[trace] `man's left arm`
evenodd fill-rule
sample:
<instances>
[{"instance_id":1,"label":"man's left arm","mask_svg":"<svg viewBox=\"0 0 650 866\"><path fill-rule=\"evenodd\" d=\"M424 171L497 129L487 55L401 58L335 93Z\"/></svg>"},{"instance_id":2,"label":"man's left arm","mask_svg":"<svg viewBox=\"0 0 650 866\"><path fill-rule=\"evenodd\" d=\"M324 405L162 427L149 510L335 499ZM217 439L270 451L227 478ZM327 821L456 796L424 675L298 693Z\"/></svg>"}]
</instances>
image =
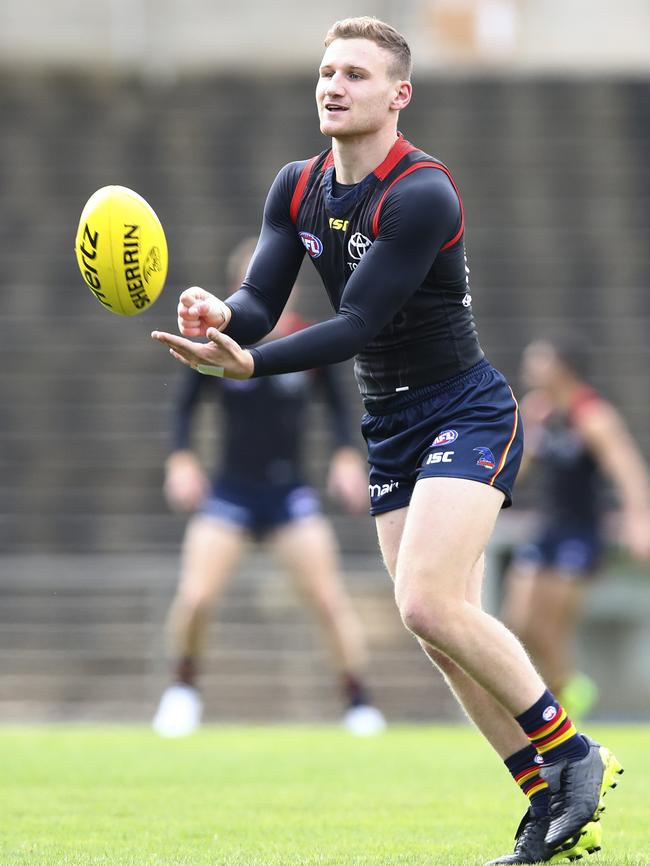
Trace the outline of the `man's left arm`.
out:
<instances>
[{"instance_id":1,"label":"man's left arm","mask_svg":"<svg viewBox=\"0 0 650 866\"><path fill-rule=\"evenodd\" d=\"M460 203L457 192L445 174L435 169L422 169L401 180L388 195L382 210L379 234L347 282L337 314L326 321L311 326L291 335L249 350L242 349L234 340L214 329L207 331L208 344L195 344L180 337L163 336L174 358L192 366L211 365L221 368L222 375L239 379L311 369L347 360L363 349L394 317L423 282L441 247L456 235L461 221Z\"/></svg>"},{"instance_id":2,"label":"man's left arm","mask_svg":"<svg viewBox=\"0 0 650 866\"><path fill-rule=\"evenodd\" d=\"M367 467L365 461L355 443L343 382L338 368L334 366L326 366L316 371L317 380L324 394L328 411L334 448L329 462L327 488L329 495L342 501L347 510L353 513L360 513L366 510L369 504Z\"/></svg>"},{"instance_id":3,"label":"man's left arm","mask_svg":"<svg viewBox=\"0 0 650 866\"><path fill-rule=\"evenodd\" d=\"M456 234L461 218L459 197L444 172L433 169L422 169L399 182L387 197L382 212L379 234L347 282L337 314L328 320L311 326L295 334L251 350L255 367L254 376L288 372L341 362L355 356L390 322L423 282L442 246Z\"/></svg>"}]
</instances>

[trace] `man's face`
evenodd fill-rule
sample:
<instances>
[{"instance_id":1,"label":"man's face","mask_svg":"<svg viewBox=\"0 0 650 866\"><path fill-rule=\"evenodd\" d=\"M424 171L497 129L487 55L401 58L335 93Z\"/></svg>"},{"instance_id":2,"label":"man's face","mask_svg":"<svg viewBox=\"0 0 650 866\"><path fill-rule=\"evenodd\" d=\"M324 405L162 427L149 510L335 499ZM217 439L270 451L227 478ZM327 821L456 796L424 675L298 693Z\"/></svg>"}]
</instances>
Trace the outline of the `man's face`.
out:
<instances>
[{"instance_id":1,"label":"man's face","mask_svg":"<svg viewBox=\"0 0 650 866\"><path fill-rule=\"evenodd\" d=\"M528 345L523 353L521 374L524 385L529 388L538 388L545 389L550 387L556 379L558 375L559 364L556 353L550 344L542 340L538 340Z\"/></svg>"},{"instance_id":2,"label":"man's face","mask_svg":"<svg viewBox=\"0 0 650 866\"><path fill-rule=\"evenodd\" d=\"M410 98L410 85L405 85L390 72L392 57L388 51L371 41L364 39L335 39L326 50L320 67L316 93L321 133L334 137L351 137L375 132L394 120L394 112L405 106L405 87Z\"/></svg>"}]
</instances>

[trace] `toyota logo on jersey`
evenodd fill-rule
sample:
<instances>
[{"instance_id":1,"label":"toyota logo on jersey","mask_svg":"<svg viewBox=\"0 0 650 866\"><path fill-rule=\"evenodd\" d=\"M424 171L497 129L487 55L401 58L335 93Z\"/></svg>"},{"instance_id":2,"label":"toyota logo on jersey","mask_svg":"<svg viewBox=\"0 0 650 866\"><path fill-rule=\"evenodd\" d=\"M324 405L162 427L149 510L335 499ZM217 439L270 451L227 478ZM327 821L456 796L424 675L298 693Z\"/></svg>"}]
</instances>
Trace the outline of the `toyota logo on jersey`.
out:
<instances>
[{"instance_id":1,"label":"toyota logo on jersey","mask_svg":"<svg viewBox=\"0 0 650 866\"><path fill-rule=\"evenodd\" d=\"M372 241L364 235L356 231L348 241L348 252L351 258L356 261L360 260L370 247L372 245Z\"/></svg>"},{"instance_id":2,"label":"toyota logo on jersey","mask_svg":"<svg viewBox=\"0 0 650 866\"><path fill-rule=\"evenodd\" d=\"M317 258L323 253L323 243L318 237L308 232L301 231L299 234L303 244L311 258Z\"/></svg>"}]
</instances>

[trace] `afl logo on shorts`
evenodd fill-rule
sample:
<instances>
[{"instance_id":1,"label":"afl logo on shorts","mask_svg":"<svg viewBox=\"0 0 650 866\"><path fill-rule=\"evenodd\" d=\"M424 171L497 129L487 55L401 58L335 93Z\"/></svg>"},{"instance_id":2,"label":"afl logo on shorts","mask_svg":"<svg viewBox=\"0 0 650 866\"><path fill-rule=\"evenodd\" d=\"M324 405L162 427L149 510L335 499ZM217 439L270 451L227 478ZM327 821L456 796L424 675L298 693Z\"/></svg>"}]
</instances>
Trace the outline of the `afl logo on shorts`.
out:
<instances>
[{"instance_id":1,"label":"afl logo on shorts","mask_svg":"<svg viewBox=\"0 0 650 866\"><path fill-rule=\"evenodd\" d=\"M458 437L457 431L453 430L446 430L438 434L432 443L431 447L442 446L447 445L455 441Z\"/></svg>"},{"instance_id":2,"label":"afl logo on shorts","mask_svg":"<svg viewBox=\"0 0 650 866\"><path fill-rule=\"evenodd\" d=\"M303 244L311 258L317 258L323 253L323 245L321 240L314 235L308 232L301 231L299 234Z\"/></svg>"},{"instance_id":3,"label":"afl logo on shorts","mask_svg":"<svg viewBox=\"0 0 650 866\"><path fill-rule=\"evenodd\" d=\"M494 456L489 448L485 447L473 448L474 452L478 453L477 465L479 465L489 470L494 469L496 462Z\"/></svg>"}]
</instances>

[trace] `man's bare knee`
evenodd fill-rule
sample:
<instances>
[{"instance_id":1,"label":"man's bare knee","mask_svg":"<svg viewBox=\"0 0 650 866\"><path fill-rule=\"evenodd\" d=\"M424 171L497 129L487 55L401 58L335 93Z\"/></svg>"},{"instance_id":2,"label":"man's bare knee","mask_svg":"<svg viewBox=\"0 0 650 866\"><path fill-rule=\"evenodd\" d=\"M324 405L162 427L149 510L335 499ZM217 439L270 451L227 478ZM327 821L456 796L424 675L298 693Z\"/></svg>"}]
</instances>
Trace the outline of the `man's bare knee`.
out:
<instances>
[{"instance_id":1,"label":"man's bare knee","mask_svg":"<svg viewBox=\"0 0 650 866\"><path fill-rule=\"evenodd\" d=\"M439 599L432 600L426 593L409 592L402 595L398 600L398 608L405 627L415 635L435 649L444 649L450 645L456 626L460 604L456 600L446 601Z\"/></svg>"},{"instance_id":2,"label":"man's bare knee","mask_svg":"<svg viewBox=\"0 0 650 866\"><path fill-rule=\"evenodd\" d=\"M190 614L195 615L209 608L213 600L215 594L211 587L199 584L194 584L181 587L176 600L176 606L180 607Z\"/></svg>"}]
</instances>

